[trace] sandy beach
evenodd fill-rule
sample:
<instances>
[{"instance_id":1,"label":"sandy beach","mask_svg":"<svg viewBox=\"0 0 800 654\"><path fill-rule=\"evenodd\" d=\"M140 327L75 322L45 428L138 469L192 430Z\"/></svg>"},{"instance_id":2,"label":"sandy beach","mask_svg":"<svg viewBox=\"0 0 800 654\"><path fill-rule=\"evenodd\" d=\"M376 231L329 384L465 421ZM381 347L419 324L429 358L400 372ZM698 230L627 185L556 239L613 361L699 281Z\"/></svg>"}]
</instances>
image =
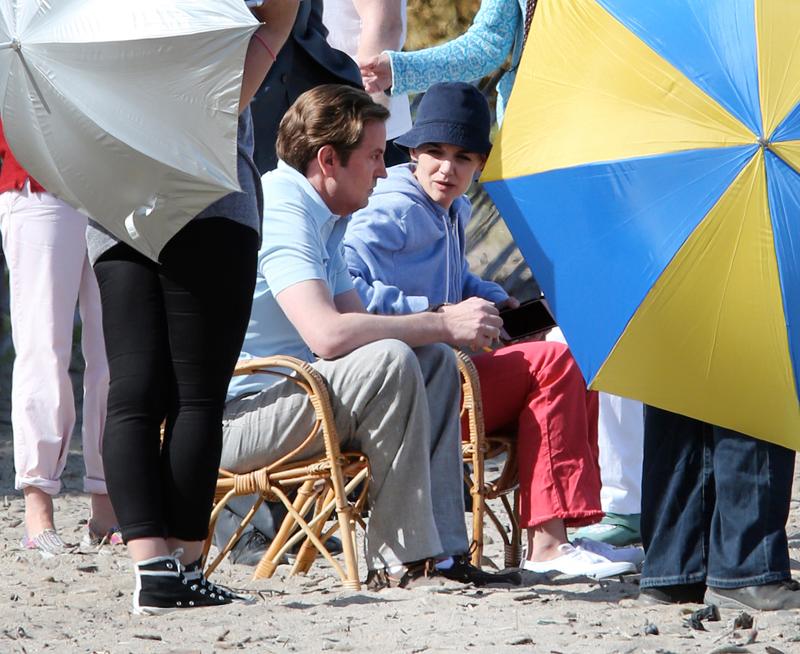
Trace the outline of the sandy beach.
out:
<instances>
[{"instance_id":1,"label":"sandy beach","mask_svg":"<svg viewBox=\"0 0 800 654\"><path fill-rule=\"evenodd\" d=\"M0 437L0 524L0 564L4 573L0 595L0 653L68 652L113 653L311 652L371 652L407 654L443 652L578 653L660 654L749 652L774 654L800 652L800 612L752 613L753 626L737 611L723 610L718 621L692 619L699 606L642 608L636 604L637 575L601 582L571 579L542 583L541 577L526 574L523 586L511 589L479 589L451 583L410 590L393 589L379 593L343 591L326 563L317 563L306 577L288 577L288 567L281 566L273 579L251 581L252 568L224 563L214 579L230 586L257 592L258 602L252 606L234 605L217 609L199 609L156 617L133 616L130 611L133 574L123 548L75 549L68 555L46 560L19 547L24 509L21 495L13 490L11 434L6 429ZM56 522L66 542L80 543L87 514L87 501L81 490L82 463L77 442L73 445L64 479L64 491L56 500ZM789 530L793 569L800 569L800 489L796 475ZM487 553L494 561L501 562L499 540L489 528Z\"/></svg>"}]
</instances>

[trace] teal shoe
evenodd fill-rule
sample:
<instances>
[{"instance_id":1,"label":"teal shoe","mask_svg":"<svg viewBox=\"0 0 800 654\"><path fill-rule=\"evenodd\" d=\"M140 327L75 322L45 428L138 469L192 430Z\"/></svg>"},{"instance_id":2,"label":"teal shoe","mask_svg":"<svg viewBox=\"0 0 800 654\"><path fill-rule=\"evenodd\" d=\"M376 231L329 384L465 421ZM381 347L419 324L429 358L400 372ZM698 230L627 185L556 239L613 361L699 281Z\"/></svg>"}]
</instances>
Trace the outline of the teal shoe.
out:
<instances>
[{"instance_id":1,"label":"teal shoe","mask_svg":"<svg viewBox=\"0 0 800 654\"><path fill-rule=\"evenodd\" d=\"M586 538L619 547L641 542L640 523L640 514L630 514L626 515L611 513L607 513L601 522L578 529L573 535L574 538Z\"/></svg>"}]
</instances>

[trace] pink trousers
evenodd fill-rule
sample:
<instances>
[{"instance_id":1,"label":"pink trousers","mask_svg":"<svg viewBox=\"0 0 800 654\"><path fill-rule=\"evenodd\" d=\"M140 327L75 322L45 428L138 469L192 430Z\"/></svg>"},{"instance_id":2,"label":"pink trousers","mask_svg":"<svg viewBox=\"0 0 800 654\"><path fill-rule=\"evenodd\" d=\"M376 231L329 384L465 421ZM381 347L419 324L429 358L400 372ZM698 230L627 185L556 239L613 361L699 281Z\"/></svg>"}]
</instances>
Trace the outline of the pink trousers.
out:
<instances>
[{"instance_id":1,"label":"pink trousers","mask_svg":"<svg viewBox=\"0 0 800 654\"><path fill-rule=\"evenodd\" d=\"M11 328L15 354L12 383L12 417L16 489L35 485L49 494L58 494L76 418L72 386L68 372L71 356L75 306L78 301L82 323L82 349L85 361L83 415L83 452L86 472L83 485L86 492L100 494L107 493L102 463L102 432L105 420L108 374L102 328L99 288L87 256L85 236L87 218L48 193L31 193L27 187L20 191L0 193L0 232L9 271Z\"/></svg>"},{"instance_id":2,"label":"pink trousers","mask_svg":"<svg viewBox=\"0 0 800 654\"><path fill-rule=\"evenodd\" d=\"M480 378L486 433L507 427L517 431L521 506L520 506L521 527L534 527L554 518L561 518L571 527L594 523L602 517L600 498L601 486L597 442L598 402L596 393L588 391L580 371L567 346L553 342L527 342L505 347L490 353L479 355L473 358Z\"/></svg>"}]
</instances>

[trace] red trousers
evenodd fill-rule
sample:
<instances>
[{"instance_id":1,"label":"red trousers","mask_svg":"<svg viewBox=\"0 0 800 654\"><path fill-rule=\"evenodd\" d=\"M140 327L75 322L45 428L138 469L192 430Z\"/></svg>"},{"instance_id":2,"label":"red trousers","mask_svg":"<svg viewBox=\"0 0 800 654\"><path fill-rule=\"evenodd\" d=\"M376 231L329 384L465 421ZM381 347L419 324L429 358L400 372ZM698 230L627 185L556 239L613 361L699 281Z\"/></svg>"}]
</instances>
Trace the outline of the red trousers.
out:
<instances>
[{"instance_id":1,"label":"red trousers","mask_svg":"<svg viewBox=\"0 0 800 654\"><path fill-rule=\"evenodd\" d=\"M581 373L567 346L557 342L527 342L509 346L473 358L480 378L486 434L502 429L516 430L518 440L518 458L520 485L520 518L522 527L534 527L554 518L562 518L568 526L575 527L597 522L602 516L600 497L601 484L597 440L598 406L597 394L587 389Z\"/></svg>"}]
</instances>

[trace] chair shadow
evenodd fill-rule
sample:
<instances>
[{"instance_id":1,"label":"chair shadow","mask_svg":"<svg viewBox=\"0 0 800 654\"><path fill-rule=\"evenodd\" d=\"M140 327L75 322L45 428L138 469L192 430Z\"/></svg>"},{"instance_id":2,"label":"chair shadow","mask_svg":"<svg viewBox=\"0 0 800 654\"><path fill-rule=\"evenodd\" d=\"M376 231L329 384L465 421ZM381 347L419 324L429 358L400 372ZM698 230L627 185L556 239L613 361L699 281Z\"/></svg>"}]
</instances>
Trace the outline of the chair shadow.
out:
<instances>
[{"instance_id":1,"label":"chair shadow","mask_svg":"<svg viewBox=\"0 0 800 654\"><path fill-rule=\"evenodd\" d=\"M386 603L393 603L401 600L390 599L385 597L373 596L358 594L350 596L338 598L324 602L325 605L338 608L344 608L356 605L366 605Z\"/></svg>"}]
</instances>

